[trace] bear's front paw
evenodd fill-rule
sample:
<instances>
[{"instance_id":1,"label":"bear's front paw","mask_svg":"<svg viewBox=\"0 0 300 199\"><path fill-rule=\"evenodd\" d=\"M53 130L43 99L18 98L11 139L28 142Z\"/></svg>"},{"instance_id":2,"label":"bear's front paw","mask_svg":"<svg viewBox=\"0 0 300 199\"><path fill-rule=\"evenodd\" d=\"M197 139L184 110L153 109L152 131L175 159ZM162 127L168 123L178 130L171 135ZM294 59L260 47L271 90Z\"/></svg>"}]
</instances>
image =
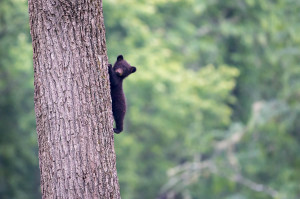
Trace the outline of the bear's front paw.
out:
<instances>
[{"instance_id":1,"label":"bear's front paw","mask_svg":"<svg viewBox=\"0 0 300 199\"><path fill-rule=\"evenodd\" d=\"M110 71L112 68L112 64L108 64L108 70Z\"/></svg>"},{"instance_id":2,"label":"bear's front paw","mask_svg":"<svg viewBox=\"0 0 300 199\"><path fill-rule=\"evenodd\" d=\"M114 128L113 131L114 129L114 133L118 134L122 132L121 130Z\"/></svg>"}]
</instances>

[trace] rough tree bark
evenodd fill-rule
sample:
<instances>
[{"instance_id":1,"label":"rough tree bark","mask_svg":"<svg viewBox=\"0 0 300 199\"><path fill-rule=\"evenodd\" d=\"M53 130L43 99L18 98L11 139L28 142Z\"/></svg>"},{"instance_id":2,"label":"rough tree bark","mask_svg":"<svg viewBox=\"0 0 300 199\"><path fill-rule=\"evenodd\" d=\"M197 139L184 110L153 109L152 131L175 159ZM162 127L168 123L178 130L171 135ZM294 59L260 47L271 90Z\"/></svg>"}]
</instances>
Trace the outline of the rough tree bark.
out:
<instances>
[{"instance_id":1,"label":"rough tree bark","mask_svg":"<svg viewBox=\"0 0 300 199\"><path fill-rule=\"evenodd\" d=\"M41 189L43 198L98 198L120 198L119 187L116 168L116 161L113 136L113 123L111 107L110 88L107 70L107 61L105 37L105 32L102 9L102 0L28 0L33 50L35 97L34 95L39 151L39 159L41 179Z\"/></svg>"}]
</instances>

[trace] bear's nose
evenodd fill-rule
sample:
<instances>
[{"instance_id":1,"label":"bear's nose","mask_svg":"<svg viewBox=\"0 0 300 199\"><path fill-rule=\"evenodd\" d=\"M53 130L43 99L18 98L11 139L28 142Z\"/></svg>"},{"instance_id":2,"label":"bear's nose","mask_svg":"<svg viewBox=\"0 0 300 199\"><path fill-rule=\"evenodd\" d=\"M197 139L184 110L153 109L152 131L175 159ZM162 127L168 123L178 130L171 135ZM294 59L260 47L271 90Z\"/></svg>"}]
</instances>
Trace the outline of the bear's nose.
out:
<instances>
[{"instance_id":1,"label":"bear's nose","mask_svg":"<svg viewBox=\"0 0 300 199\"><path fill-rule=\"evenodd\" d=\"M118 76L122 76L123 74L123 70L119 68L117 69L115 70L117 71L115 71Z\"/></svg>"}]
</instances>

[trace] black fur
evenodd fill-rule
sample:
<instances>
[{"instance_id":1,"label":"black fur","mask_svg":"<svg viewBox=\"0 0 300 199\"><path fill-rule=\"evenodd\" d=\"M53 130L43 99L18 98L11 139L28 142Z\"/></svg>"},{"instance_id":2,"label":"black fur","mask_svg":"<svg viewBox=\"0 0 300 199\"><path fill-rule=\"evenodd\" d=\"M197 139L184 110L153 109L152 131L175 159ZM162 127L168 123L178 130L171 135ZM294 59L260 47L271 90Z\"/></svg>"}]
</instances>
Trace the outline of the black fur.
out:
<instances>
[{"instance_id":1,"label":"black fur","mask_svg":"<svg viewBox=\"0 0 300 199\"><path fill-rule=\"evenodd\" d=\"M123 123L126 111L126 101L122 85L124 79L132 73L136 72L136 67L129 65L124 59L122 55L119 55L113 67L110 63L108 66L110 78L111 92L112 104L112 108L114 119L116 124L116 128L114 128L114 132L118 134L119 133L123 131Z\"/></svg>"}]
</instances>

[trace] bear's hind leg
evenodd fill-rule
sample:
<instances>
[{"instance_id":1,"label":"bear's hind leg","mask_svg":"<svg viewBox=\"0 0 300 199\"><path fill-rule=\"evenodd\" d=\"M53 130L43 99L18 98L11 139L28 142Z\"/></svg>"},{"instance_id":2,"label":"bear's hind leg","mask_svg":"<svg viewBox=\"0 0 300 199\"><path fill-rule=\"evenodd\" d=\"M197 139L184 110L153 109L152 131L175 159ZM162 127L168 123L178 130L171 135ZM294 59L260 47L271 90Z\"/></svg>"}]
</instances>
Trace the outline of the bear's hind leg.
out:
<instances>
[{"instance_id":1,"label":"bear's hind leg","mask_svg":"<svg viewBox=\"0 0 300 199\"><path fill-rule=\"evenodd\" d=\"M125 111L124 113L120 112L119 112L117 116L116 114L114 118L115 120L116 128L114 128L114 132L118 134L122 132L123 130L123 122L125 114Z\"/></svg>"}]
</instances>

